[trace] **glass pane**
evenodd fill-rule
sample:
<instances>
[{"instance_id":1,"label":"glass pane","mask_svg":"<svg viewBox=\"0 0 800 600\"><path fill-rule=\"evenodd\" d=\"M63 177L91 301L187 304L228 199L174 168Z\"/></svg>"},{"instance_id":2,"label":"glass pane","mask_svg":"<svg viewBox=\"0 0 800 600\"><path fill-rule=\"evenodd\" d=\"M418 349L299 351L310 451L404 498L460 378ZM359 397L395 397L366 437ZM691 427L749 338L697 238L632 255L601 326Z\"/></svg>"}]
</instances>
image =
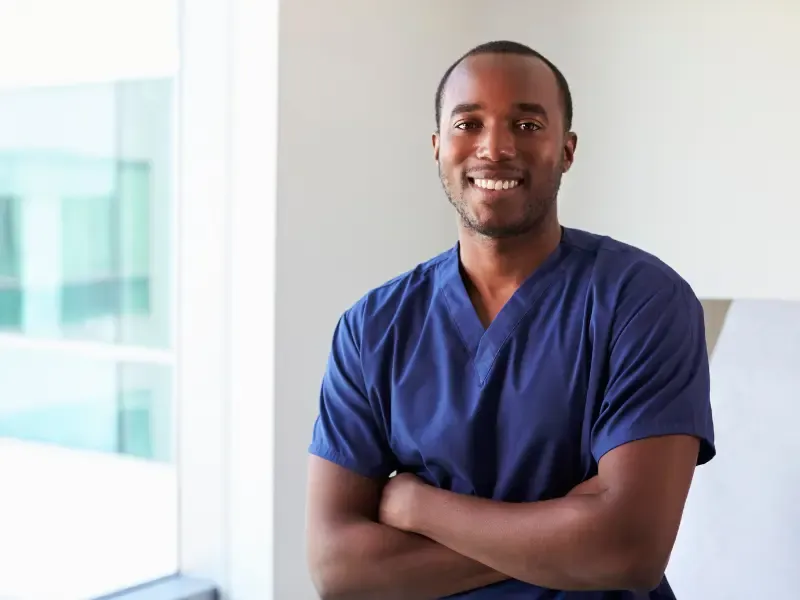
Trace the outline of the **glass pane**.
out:
<instances>
[{"instance_id":1,"label":"glass pane","mask_svg":"<svg viewBox=\"0 0 800 600\"><path fill-rule=\"evenodd\" d=\"M0 92L0 306L0 330L40 337L77 339L163 348L170 347L170 295L172 184L172 122L173 80L160 79L56 88L40 88ZM70 114L70 126L64 124L63 114Z\"/></svg>"},{"instance_id":2,"label":"glass pane","mask_svg":"<svg viewBox=\"0 0 800 600\"><path fill-rule=\"evenodd\" d=\"M172 366L118 362L58 349L0 347L0 480L3 484L0 518L0 564L4 565L0 585L0 597L35 597L73 597L89 597L174 573L177 560L177 478L173 461Z\"/></svg>"},{"instance_id":3,"label":"glass pane","mask_svg":"<svg viewBox=\"0 0 800 600\"><path fill-rule=\"evenodd\" d=\"M0 598L94 598L176 573L178 569L178 490L175 458L173 312L174 103L178 69L178 25L176 0L0 0L0 55L14 60L0 60L0 541Z\"/></svg>"},{"instance_id":4,"label":"glass pane","mask_svg":"<svg viewBox=\"0 0 800 600\"><path fill-rule=\"evenodd\" d=\"M172 369L168 366L114 362L110 360L91 360L60 350L0 348L0 436L97 452L125 454L147 460L168 463L172 460L172 429L171 401Z\"/></svg>"}]
</instances>

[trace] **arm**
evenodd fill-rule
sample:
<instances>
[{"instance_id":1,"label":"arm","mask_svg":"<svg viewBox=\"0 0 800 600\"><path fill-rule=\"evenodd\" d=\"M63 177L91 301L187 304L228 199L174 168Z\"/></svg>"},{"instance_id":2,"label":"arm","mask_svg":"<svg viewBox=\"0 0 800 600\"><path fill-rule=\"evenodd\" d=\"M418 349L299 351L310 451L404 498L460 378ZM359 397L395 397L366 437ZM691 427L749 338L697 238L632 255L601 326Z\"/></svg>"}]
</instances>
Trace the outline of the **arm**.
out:
<instances>
[{"instance_id":1,"label":"arm","mask_svg":"<svg viewBox=\"0 0 800 600\"><path fill-rule=\"evenodd\" d=\"M685 436L673 436L633 442L611 451L601 460L598 476L590 481L590 485L577 488L565 498L533 503L505 503L439 490L407 477L390 483L386 503L396 503L398 508L384 508L384 520L394 523L408 531L423 535L460 553L520 580L544 587L561 590L642 590L655 588L662 579L675 538L697 458L698 440Z\"/></svg>"},{"instance_id":2,"label":"arm","mask_svg":"<svg viewBox=\"0 0 800 600\"><path fill-rule=\"evenodd\" d=\"M507 578L489 568L421 536L403 532L376 522L382 486L379 481L363 477L318 457L311 457L309 468L307 546L309 565L316 588L323 599L349 599L422 600L438 598L492 584Z\"/></svg>"},{"instance_id":3,"label":"arm","mask_svg":"<svg viewBox=\"0 0 800 600\"><path fill-rule=\"evenodd\" d=\"M323 598L349 599L424 600L448 595L484 586L506 578L490 569L420 536L402 532L376 521L381 494L388 477L398 466L391 450L380 417L381 407L371 405L361 363L358 313L351 311L343 316L336 329L327 369L322 384L319 415L314 428L308 477L308 563L315 585Z\"/></svg>"},{"instance_id":4,"label":"arm","mask_svg":"<svg viewBox=\"0 0 800 600\"><path fill-rule=\"evenodd\" d=\"M649 277L631 281L617 307L608 346L608 379L591 429L591 451L598 464L598 475L565 498L524 504L510 504L456 495L429 488L407 475L386 485L381 515L384 522L421 534L515 578L545 587L567 590L638 589L655 587L661 580L675 539L695 466L710 459L714 454L707 355L701 306L684 283Z\"/></svg>"}]
</instances>

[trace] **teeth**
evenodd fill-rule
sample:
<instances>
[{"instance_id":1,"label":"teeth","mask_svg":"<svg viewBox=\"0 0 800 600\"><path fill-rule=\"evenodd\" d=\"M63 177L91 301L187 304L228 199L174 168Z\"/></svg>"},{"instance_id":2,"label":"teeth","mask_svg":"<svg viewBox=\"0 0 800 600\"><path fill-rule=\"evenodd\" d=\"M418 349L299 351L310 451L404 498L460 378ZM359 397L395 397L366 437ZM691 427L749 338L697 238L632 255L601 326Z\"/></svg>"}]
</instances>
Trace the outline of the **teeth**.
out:
<instances>
[{"instance_id":1,"label":"teeth","mask_svg":"<svg viewBox=\"0 0 800 600\"><path fill-rule=\"evenodd\" d=\"M484 189L493 190L503 190L512 189L518 185L519 185L519 180L503 180L481 179L475 179L474 181L475 185Z\"/></svg>"}]
</instances>

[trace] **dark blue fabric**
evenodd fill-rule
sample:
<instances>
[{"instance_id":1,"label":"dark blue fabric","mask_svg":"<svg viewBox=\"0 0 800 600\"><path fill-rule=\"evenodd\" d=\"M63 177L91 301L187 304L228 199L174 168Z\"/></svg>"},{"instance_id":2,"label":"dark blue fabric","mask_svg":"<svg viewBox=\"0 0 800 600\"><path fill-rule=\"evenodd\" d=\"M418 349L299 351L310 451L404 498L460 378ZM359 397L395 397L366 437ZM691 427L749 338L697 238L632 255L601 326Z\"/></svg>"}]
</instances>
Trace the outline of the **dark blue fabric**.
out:
<instances>
[{"instance_id":1,"label":"dark blue fabric","mask_svg":"<svg viewBox=\"0 0 800 600\"><path fill-rule=\"evenodd\" d=\"M409 471L441 489L509 502L528 502L560 497L597 472L598 461L607 451L630 441L666 434L690 434L701 439L700 465L715 455L702 308L688 284L654 256L609 238L565 227L561 245L519 289L487 329L481 325L462 280L457 246L365 295L339 320L321 392L320 413L314 429L310 452L363 475L382 478L396 470ZM454 596L471 600L508 599L674 599L666 579L655 592L641 597L629 592L563 593L511 581Z\"/></svg>"}]
</instances>

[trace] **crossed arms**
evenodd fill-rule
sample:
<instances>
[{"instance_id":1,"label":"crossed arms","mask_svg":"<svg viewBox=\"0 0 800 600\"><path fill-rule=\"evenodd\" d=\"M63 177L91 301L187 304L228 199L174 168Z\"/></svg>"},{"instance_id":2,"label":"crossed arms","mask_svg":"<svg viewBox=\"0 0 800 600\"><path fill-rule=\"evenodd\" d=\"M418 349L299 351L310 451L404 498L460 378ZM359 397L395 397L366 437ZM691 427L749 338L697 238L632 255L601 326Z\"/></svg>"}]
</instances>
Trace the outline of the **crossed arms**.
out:
<instances>
[{"instance_id":1,"label":"crossed arms","mask_svg":"<svg viewBox=\"0 0 800 600\"><path fill-rule=\"evenodd\" d=\"M401 475L386 482L363 477L316 456L310 458L308 496L308 560L314 582L323 599L354 600L377 598L411 600L435 599L513 578L547 588L563 590L650 590L660 584L673 546L698 457L699 439L686 435L668 435L629 442L609 451L600 459L597 476L574 489L564 498L532 503L505 503L461 495L428 486L410 475Z\"/></svg>"},{"instance_id":2,"label":"crossed arms","mask_svg":"<svg viewBox=\"0 0 800 600\"><path fill-rule=\"evenodd\" d=\"M652 588L660 583L673 546L695 467L713 457L713 429L709 393L709 374L702 308L686 283L665 280L661 271L639 269L627 283L616 307L608 344L607 379L595 393L603 396L591 430L591 451L598 464L598 475L560 499L526 503L505 503L438 490L407 474L385 480L396 463L375 414L382 408L372 406L361 358L361 312L349 312L338 325L321 395L320 416L315 427L308 484L308 560L314 582L324 599L428 600L478 588L510 578L557 590L636 590ZM354 467L351 471L333 463Z\"/></svg>"}]
</instances>

